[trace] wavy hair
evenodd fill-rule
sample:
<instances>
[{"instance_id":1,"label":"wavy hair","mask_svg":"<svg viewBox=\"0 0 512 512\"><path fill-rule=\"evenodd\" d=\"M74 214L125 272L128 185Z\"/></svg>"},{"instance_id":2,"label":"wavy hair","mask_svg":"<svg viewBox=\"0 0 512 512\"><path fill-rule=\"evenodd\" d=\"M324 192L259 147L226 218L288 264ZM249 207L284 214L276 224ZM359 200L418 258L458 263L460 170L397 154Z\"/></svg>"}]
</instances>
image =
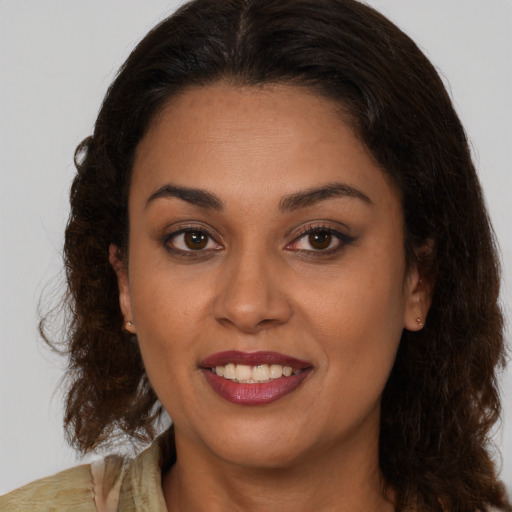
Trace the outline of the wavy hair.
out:
<instances>
[{"instance_id":1,"label":"wavy hair","mask_svg":"<svg viewBox=\"0 0 512 512\"><path fill-rule=\"evenodd\" d=\"M356 132L401 193L405 222L406 253L409 260L416 260L435 283L428 320L423 331L403 333L396 361L382 398L379 464L388 485L396 491L399 510L414 502L427 509L461 511L511 510L497 477L490 452L490 433L501 412L495 372L505 363L502 317L498 304L499 266L492 232L465 134L437 71L409 37L375 10L354 0L195 0L185 5L149 32L127 59L108 91L91 135L76 150L77 173L71 188L71 207L64 248L70 318L66 343L70 379L65 420L70 441L82 452L91 451L123 433L138 441L152 439L161 408L148 380L137 346L123 329L116 276L107 256L111 243L120 247L120 258L126 258L128 234L127 198L135 149L154 118L170 100L190 86L204 86L222 80L241 86L284 83L305 87L340 104L349 114Z\"/></svg>"}]
</instances>

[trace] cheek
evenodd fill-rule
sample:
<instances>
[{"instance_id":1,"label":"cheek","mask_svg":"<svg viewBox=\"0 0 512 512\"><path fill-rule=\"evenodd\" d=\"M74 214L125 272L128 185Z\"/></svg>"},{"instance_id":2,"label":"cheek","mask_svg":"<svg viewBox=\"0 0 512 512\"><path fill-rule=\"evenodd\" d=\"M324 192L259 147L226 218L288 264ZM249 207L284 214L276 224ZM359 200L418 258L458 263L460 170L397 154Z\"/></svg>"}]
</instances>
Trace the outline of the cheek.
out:
<instances>
[{"instance_id":1,"label":"cheek","mask_svg":"<svg viewBox=\"0 0 512 512\"><path fill-rule=\"evenodd\" d=\"M345 265L319 276L312 276L302 281L301 290L297 292L303 311L309 312L308 316L321 332L327 328L338 332L341 337L346 330L362 330L376 333L401 332L405 305L404 282L404 266L399 260L397 264L373 258L362 258L357 256L346 260Z\"/></svg>"},{"instance_id":2,"label":"cheek","mask_svg":"<svg viewBox=\"0 0 512 512\"><path fill-rule=\"evenodd\" d=\"M194 266L180 266L172 265L168 254L158 242L150 239L145 233L150 230L142 223L138 225L133 224L131 236L131 249L129 263L130 286L132 306L138 332L142 334L141 330L151 332L159 338L173 333L179 335L182 329L188 330L197 325L197 317L202 314L209 287L203 283L200 276L194 276Z\"/></svg>"},{"instance_id":3,"label":"cheek","mask_svg":"<svg viewBox=\"0 0 512 512\"><path fill-rule=\"evenodd\" d=\"M351 431L374 413L374 418L378 418L382 393L394 363L402 332L402 317L400 313L400 297L387 297L391 300L376 300L376 287L373 291L366 289L361 282L358 286L345 286L341 294L339 289L328 296L321 307L312 300L305 316L309 319L308 324L304 326L303 332L308 332L321 350L320 365L325 378L320 381L315 393L326 398L316 405L319 409L318 418L323 418L323 427L335 435L340 431Z\"/></svg>"},{"instance_id":4,"label":"cheek","mask_svg":"<svg viewBox=\"0 0 512 512\"><path fill-rule=\"evenodd\" d=\"M172 350L185 349L201 331L204 327L204 319L207 314L209 298L206 291L201 284L194 281L182 282L178 279L170 277L167 272L161 272L155 271L145 273L144 278L138 282L134 279L131 287L132 291L132 305L138 334L144 341L148 341L160 350ZM179 344L171 343L171 340L179 340Z\"/></svg>"},{"instance_id":5,"label":"cheek","mask_svg":"<svg viewBox=\"0 0 512 512\"><path fill-rule=\"evenodd\" d=\"M403 328L404 309L406 303L403 291L404 268L398 254L396 265L392 262L357 259L347 263L344 269L332 275L330 279L309 281L302 291L301 313L304 323L302 327L322 348L324 363L334 370L330 377L342 381L344 385L372 386L383 387L393 364L400 341Z\"/></svg>"},{"instance_id":6,"label":"cheek","mask_svg":"<svg viewBox=\"0 0 512 512\"><path fill-rule=\"evenodd\" d=\"M193 285L185 286L175 279L170 279L168 273L154 268L151 272L144 272L143 279L138 280L135 274L132 283L132 297L134 317L137 328L137 336L143 363L152 386L164 407L174 421L183 425L188 424L187 415L182 412L187 410L197 401L197 397L190 394L192 380L202 378L197 369L197 350L201 334L204 330L205 295L198 292Z\"/></svg>"},{"instance_id":7,"label":"cheek","mask_svg":"<svg viewBox=\"0 0 512 512\"><path fill-rule=\"evenodd\" d=\"M196 368L197 363L195 353L197 342L205 328L205 319L209 310L207 293L210 288L200 279L191 279L190 274L180 273L171 268L164 252L145 245L142 241L134 242L129 262L130 287L132 310L142 357L150 380L155 388L160 388L164 385L173 388L176 384L176 376Z\"/></svg>"}]
</instances>

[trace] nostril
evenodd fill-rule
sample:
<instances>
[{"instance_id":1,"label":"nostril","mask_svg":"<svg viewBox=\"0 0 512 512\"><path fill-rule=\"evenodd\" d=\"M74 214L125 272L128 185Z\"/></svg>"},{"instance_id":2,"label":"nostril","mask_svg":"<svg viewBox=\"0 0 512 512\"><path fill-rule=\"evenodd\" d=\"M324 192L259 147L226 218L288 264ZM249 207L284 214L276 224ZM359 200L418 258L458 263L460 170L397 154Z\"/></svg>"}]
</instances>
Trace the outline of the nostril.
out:
<instances>
[{"instance_id":1,"label":"nostril","mask_svg":"<svg viewBox=\"0 0 512 512\"><path fill-rule=\"evenodd\" d=\"M225 273L219 276L218 287L218 293L213 302L213 313L217 321L226 326L234 326L244 332L252 333L286 322L291 316L291 309L284 295L282 280L278 279L269 272L268 265L262 266L262 254L247 253L237 261L231 261L229 268L225 266Z\"/></svg>"}]
</instances>

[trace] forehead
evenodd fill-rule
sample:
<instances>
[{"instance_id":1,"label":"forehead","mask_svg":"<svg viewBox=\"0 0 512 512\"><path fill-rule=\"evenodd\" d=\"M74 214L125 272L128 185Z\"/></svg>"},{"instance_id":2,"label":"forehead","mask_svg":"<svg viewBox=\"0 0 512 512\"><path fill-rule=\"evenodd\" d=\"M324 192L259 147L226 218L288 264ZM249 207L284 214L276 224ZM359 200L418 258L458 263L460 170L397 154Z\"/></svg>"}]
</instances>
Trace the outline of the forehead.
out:
<instances>
[{"instance_id":1,"label":"forehead","mask_svg":"<svg viewBox=\"0 0 512 512\"><path fill-rule=\"evenodd\" d=\"M315 187L324 183L341 182L365 189L375 197L396 194L386 176L348 123L344 121L347 117L340 105L303 88L286 85L270 85L258 87L236 87L223 83L209 86L189 89L170 101L155 119L137 148L131 189L141 196L148 196L167 182L180 186L205 188L234 199L250 194L268 201L274 194L291 194L298 190Z\"/></svg>"}]
</instances>

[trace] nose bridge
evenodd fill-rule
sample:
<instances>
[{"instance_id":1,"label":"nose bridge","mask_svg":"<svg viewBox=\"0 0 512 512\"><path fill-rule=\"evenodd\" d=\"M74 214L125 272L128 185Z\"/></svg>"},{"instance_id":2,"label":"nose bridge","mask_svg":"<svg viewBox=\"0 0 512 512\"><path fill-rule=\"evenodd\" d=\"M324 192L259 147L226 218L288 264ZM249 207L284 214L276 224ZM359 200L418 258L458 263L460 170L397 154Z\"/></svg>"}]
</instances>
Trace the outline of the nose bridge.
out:
<instances>
[{"instance_id":1,"label":"nose bridge","mask_svg":"<svg viewBox=\"0 0 512 512\"><path fill-rule=\"evenodd\" d=\"M291 315L291 307L282 289L282 284L277 277L278 271L278 261L263 248L248 247L246 246L228 256L223 266L223 270L220 274L214 308L214 313L218 321L234 325L239 329L246 332L255 332L269 326L283 323L287 321Z\"/></svg>"}]
</instances>

